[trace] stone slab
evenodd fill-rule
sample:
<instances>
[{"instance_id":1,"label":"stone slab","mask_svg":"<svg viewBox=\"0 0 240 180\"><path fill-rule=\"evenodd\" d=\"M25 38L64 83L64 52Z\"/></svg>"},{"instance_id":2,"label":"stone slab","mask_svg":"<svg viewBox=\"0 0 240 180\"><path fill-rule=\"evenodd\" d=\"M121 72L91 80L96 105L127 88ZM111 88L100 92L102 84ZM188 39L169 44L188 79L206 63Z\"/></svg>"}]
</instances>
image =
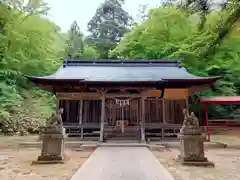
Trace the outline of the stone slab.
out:
<instances>
[{"instance_id":1,"label":"stone slab","mask_svg":"<svg viewBox=\"0 0 240 180\"><path fill-rule=\"evenodd\" d=\"M83 148L94 148L98 147L98 144L84 144L79 147Z\"/></svg>"},{"instance_id":2,"label":"stone slab","mask_svg":"<svg viewBox=\"0 0 240 180\"><path fill-rule=\"evenodd\" d=\"M41 148L42 146L42 142L22 142L24 143L20 143L18 146L18 148ZM79 148L83 143L84 142L74 141L68 141L70 142L65 142L65 148Z\"/></svg>"},{"instance_id":3,"label":"stone slab","mask_svg":"<svg viewBox=\"0 0 240 180\"><path fill-rule=\"evenodd\" d=\"M224 148L228 148L227 144L222 143L218 142L204 142L204 147L205 149ZM161 141L161 142L156 144L169 148L179 148L180 146L180 142L178 141ZM150 143L153 144L155 143Z\"/></svg>"},{"instance_id":4,"label":"stone slab","mask_svg":"<svg viewBox=\"0 0 240 180\"><path fill-rule=\"evenodd\" d=\"M198 166L205 167L210 167L214 168L215 166L215 164L213 162L209 161L201 161L203 162L199 161L200 162L194 161L182 161L179 157L179 155L176 159L176 161L182 164L182 165L191 166L195 166L200 167Z\"/></svg>"},{"instance_id":5,"label":"stone slab","mask_svg":"<svg viewBox=\"0 0 240 180\"><path fill-rule=\"evenodd\" d=\"M188 162L179 162L183 165L190 166L195 166L200 167L198 166L205 167L215 167L214 163L209 161L207 162L199 162L191 161L193 162L190 161Z\"/></svg>"},{"instance_id":6,"label":"stone slab","mask_svg":"<svg viewBox=\"0 0 240 180\"><path fill-rule=\"evenodd\" d=\"M175 180L171 175L159 162L149 150L148 148L144 147L99 147L85 163L76 173L70 180Z\"/></svg>"},{"instance_id":7,"label":"stone slab","mask_svg":"<svg viewBox=\"0 0 240 180\"><path fill-rule=\"evenodd\" d=\"M35 160L37 161L32 161L32 165L35 165L40 164L38 165L43 164L64 164L65 162L65 160L59 160L45 161L41 161Z\"/></svg>"}]
</instances>

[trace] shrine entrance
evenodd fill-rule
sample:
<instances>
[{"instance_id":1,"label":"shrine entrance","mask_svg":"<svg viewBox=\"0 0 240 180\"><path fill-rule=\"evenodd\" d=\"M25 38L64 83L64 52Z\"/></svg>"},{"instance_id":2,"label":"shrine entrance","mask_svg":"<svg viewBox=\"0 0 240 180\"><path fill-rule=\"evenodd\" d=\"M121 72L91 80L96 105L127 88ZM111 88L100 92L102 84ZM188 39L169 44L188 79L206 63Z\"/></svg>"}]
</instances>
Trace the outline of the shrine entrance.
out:
<instances>
[{"instance_id":1,"label":"shrine entrance","mask_svg":"<svg viewBox=\"0 0 240 180\"><path fill-rule=\"evenodd\" d=\"M113 137L117 137L121 136L122 137L140 137L140 129L141 113L140 108L141 110L140 98L115 98L113 97L106 100L106 121L104 125L113 130L111 136Z\"/></svg>"}]
</instances>

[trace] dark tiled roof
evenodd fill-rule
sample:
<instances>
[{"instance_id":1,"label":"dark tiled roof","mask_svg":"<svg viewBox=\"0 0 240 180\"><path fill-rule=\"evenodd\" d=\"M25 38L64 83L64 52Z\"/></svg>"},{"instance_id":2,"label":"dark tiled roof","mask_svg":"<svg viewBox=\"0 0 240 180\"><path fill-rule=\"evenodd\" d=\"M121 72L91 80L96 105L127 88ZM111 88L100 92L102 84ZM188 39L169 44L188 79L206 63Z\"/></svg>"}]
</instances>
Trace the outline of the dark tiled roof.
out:
<instances>
[{"instance_id":1,"label":"dark tiled roof","mask_svg":"<svg viewBox=\"0 0 240 180\"><path fill-rule=\"evenodd\" d=\"M133 61L107 60L64 60L63 66L54 74L48 76L40 77L34 77L38 79L59 80L79 80L89 82L146 82L166 80L194 80L209 79L207 78L199 77L189 73L187 71L185 68L181 67L180 62L175 60L131 60Z\"/></svg>"}]
</instances>

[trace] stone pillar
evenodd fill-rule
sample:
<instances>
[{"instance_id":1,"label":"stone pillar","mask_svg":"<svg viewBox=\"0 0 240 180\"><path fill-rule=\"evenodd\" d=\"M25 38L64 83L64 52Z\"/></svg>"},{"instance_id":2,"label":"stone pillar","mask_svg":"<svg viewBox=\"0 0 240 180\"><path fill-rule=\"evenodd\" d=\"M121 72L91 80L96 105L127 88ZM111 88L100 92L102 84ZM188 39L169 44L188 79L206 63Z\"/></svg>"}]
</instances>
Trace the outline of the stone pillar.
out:
<instances>
[{"instance_id":1,"label":"stone pillar","mask_svg":"<svg viewBox=\"0 0 240 180\"><path fill-rule=\"evenodd\" d=\"M208 166L214 166L214 164L213 163L208 161L208 160L204 155L204 135L201 128L200 128L197 117L193 114L189 115L188 110L184 109L184 114L185 116L183 125L180 131L179 137L180 139L180 154L178 158L182 164L187 165Z\"/></svg>"}]
</instances>

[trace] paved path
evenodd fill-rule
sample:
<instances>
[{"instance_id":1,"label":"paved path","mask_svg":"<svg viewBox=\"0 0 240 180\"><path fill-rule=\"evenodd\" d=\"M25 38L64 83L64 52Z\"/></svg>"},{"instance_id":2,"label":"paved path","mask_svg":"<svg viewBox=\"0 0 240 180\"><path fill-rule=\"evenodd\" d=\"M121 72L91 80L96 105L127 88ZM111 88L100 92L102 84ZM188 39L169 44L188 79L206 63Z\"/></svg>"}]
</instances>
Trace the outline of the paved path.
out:
<instances>
[{"instance_id":1,"label":"paved path","mask_svg":"<svg viewBox=\"0 0 240 180\"><path fill-rule=\"evenodd\" d=\"M86 162L77 172L72 178L71 180L174 180L172 176L168 172L158 161L148 149L144 147L99 147Z\"/></svg>"}]
</instances>

